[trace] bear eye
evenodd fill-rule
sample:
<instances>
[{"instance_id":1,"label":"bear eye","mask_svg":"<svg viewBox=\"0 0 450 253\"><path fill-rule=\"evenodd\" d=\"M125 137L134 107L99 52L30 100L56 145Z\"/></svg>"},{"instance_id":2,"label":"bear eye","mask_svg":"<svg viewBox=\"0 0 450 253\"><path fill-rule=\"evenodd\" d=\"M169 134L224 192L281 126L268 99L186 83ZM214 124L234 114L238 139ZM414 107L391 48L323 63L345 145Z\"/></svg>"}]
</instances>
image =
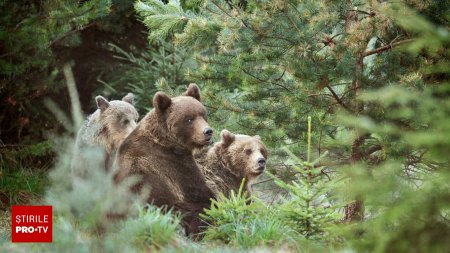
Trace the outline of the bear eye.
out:
<instances>
[{"instance_id":1,"label":"bear eye","mask_svg":"<svg viewBox=\"0 0 450 253\"><path fill-rule=\"evenodd\" d=\"M192 118L188 118L187 121L188 123L192 123L193 121L193 119Z\"/></svg>"},{"instance_id":2,"label":"bear eye","mask_svg":"<svg viewBox=\"0 0 450 253\"><path fill-rule=\"evenodd\" d=\"M266 158L267 156L267 151L264 149L260 149L261 154Z\"/></svg>"},{"instance_id":3,"label":"bear eye","mask_svg":"<svg viewBox=\"0 0 450 253\"><path fill-rule=\"evenodd\" d=\"M252 152L252 150L250 149L246 149L244 150L246 154L246 155L250 155Z\"/></svg>"}]
</instances>

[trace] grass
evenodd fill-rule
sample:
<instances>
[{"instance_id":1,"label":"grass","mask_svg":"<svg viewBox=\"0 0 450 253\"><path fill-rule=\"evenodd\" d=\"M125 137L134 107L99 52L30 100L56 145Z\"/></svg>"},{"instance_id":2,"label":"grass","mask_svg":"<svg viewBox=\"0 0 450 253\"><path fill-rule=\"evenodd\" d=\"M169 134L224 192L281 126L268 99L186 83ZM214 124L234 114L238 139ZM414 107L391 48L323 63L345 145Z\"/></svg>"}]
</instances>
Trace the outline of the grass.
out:
<instances>
[{"instance_id":1,"label":"grass","mask_svg":"<svg viewBox=\"0 0 450 253\"><path fill-rule=\"evenodd\" d=\"M11 214L10 210L6 210L4 211L0 211L0 242L5 241L9 241L11 236Z\"/></svg>"},{"instance_id":2,"label":"grass","mask_svg":"<svg viewBox=\"0 0 450 253\"><path fill-rule=\"evenodd\" d=\"M52 163L55 156L52 146L51 140L46 140L26 145L17 145L1 146L0 153L0 211L9 210L11 205L22 205L32 203L38 201L42 196L48 183L47 173L48 168L52 167Z\"/></svg>"},{"instance_id":3,"label":"grass","mask_svg":"<svg viewBox=\"0 0 450 253\"><path fill-rule=\"evenodd\" d=\"M27 205L38 202L42 199L46 188L49 182L47 175L47 168L28 168L20 167L12 169L13 168L8 168L2 164L4 166L0 166L0 241L9 241L11 234L11 205Z\"/></svg>"},{"instance_id":4,"label":"grass","mask_svg":"<svg viewBox=\"0 0 450 253\"><path fill-rule=\"evenodd\" d=\"M36 168L34 169L21 167L16 169L0 169L0 210L9 210L11 205L22 205L35 202L41 199L48 184L47 172L47 168Z\"/></svg>"},{"instance_id":5,"label":"grass","mask_svg":"<svg viewBox=\"0 0 450 253\"><path fill-rule=\"evenodd\" d=\"M0 151L0 242L10 241L11 233L11 205L28 205L38 203L43 197L46 189L49 184L47 173L52 164L54 156L51 141L47 140L29 145L12 145L6 146L2 145Z\"/></svg>"}]
</instances>

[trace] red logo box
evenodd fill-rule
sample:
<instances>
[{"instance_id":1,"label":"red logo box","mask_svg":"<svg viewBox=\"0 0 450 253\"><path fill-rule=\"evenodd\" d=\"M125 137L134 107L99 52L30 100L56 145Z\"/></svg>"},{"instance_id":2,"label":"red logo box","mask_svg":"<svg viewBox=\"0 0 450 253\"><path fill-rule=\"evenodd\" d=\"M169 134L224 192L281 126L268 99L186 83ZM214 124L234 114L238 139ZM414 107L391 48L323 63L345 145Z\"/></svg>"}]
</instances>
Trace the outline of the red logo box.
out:
<instances>
[{"instance_id":1,"label":"red logo box","mask_svg":"<svg viewBox=\"0 0 450 253\"><path fill-rule=\"evenodd\" d=\"M52 206L12 206L12 242L52 242Z\"/></svg>"}]
</instances>

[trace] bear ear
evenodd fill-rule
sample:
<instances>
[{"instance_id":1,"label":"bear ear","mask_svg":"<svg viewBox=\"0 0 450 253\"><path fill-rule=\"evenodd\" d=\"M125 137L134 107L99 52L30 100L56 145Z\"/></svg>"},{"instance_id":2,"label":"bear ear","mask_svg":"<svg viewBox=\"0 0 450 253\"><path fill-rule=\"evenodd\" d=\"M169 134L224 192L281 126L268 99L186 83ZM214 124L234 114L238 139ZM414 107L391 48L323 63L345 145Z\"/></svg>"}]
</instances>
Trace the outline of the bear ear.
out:
<instances>
[{"instance_id":1,"label":"bear ear","mask_svg":"<svg viewBox=\"0 0 450 253\"><path fill-rule=\"evenodd\" d=\"M221 135L222 147L227 147L233 143L235 139L235 135L227 130L225 129L221 131Z\"/></svg>"},{"instance_id":2,"label":"bear ear","mask_svg":"<svg viewBox=\"0 0 450 253\"><path fill-rule=\"evenodd\" d=\"M101 110L101 112L105 111L109 106L109 102L104 97L99 95L95 98L96 100L97 108Z\"/></svg>"},{"instance_id":3,"label":"bear ear","mask_svg":"<svg viewBox=\"0 0 450 253\"><path fill-rule=\"evenodd\" d=\"M182 95L186 96L190 96L196 99L201 102L200 90L196 83L190 83L186 91Z\"/></svg>"},{"instance_id":4,"label":"bear ear","mask_svg":"<svg viewBox=\"0 0 450 253\"><path fill-rule=\"evenodd\" d=\"M171 98L164 93L162 92L158 92L154 95L153 102L153 107L154 107L156 111L163 111L168 108L171 104L172 102Z\"/></svg>"},{"instance_id":5,"label":"bear ear","mask_svg":"<svg viewBox=\"0 0 450 253\"><path fill-rule=\"evenodd\" d=\"M133 105L134 105L134 94L132 93L128 93L127 95L122 98L122 101L129 103Z\"/></svg>"}]
</instances>

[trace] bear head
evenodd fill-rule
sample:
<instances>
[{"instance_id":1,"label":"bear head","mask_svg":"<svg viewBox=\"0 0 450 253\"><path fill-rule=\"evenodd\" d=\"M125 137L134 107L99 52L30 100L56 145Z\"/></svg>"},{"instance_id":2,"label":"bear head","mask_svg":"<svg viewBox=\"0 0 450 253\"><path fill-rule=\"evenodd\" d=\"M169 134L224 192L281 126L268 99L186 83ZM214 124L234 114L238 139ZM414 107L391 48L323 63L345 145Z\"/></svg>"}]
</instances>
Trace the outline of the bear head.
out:
<instances>
[{"instance_id":1,"label":"bear head","mask_svg":"<svg viewBox=\"0 0 450 253\"><path fill-rule=\"evenodd\" d=\"M186 92L179 96L171 98L162 92L158 92L154 95L153 102L153 107L163 131L165 131L164 135L168 138L171 143L178 147L182 147L185 149L190 151L196 148L202 147L211 143L212 139L213 131L207 122L207 116L206 109L201 102L199 87L195 84L190 84Z\"/></svg>"},{"instance_id":2,"label":"bear head","mask_svg":"<svg viewBox=\"0 0 450 253\"><path fill-rule=\"evenodd\" d=\"M108 152L118 148L121 142L133 131L136 126L139 115L134 106L133 107L134 100L134 96L132 93L128 93L122 100L117 100L109 101L101 96L96 96L96 102L99 112L99 117L98 119L102 127L99 133L105 140L106 144L106 148Z\"/></svg>"},{"instance_id":3,"label":"bear head","mask_svg":"<svg viewBox=\"0 0 450 253\"><path fill-rule=\"evenodd\" d=\"M221 133L221 141L218 145L220 150L220 158L224 163L228 169L232 170L233 173L240 178L245 178L248 183L264 172L266 165L266 160L268 156L268 151L258 135L253 136L234 134L225 129Z\"/></svg>"}]
</instances>

